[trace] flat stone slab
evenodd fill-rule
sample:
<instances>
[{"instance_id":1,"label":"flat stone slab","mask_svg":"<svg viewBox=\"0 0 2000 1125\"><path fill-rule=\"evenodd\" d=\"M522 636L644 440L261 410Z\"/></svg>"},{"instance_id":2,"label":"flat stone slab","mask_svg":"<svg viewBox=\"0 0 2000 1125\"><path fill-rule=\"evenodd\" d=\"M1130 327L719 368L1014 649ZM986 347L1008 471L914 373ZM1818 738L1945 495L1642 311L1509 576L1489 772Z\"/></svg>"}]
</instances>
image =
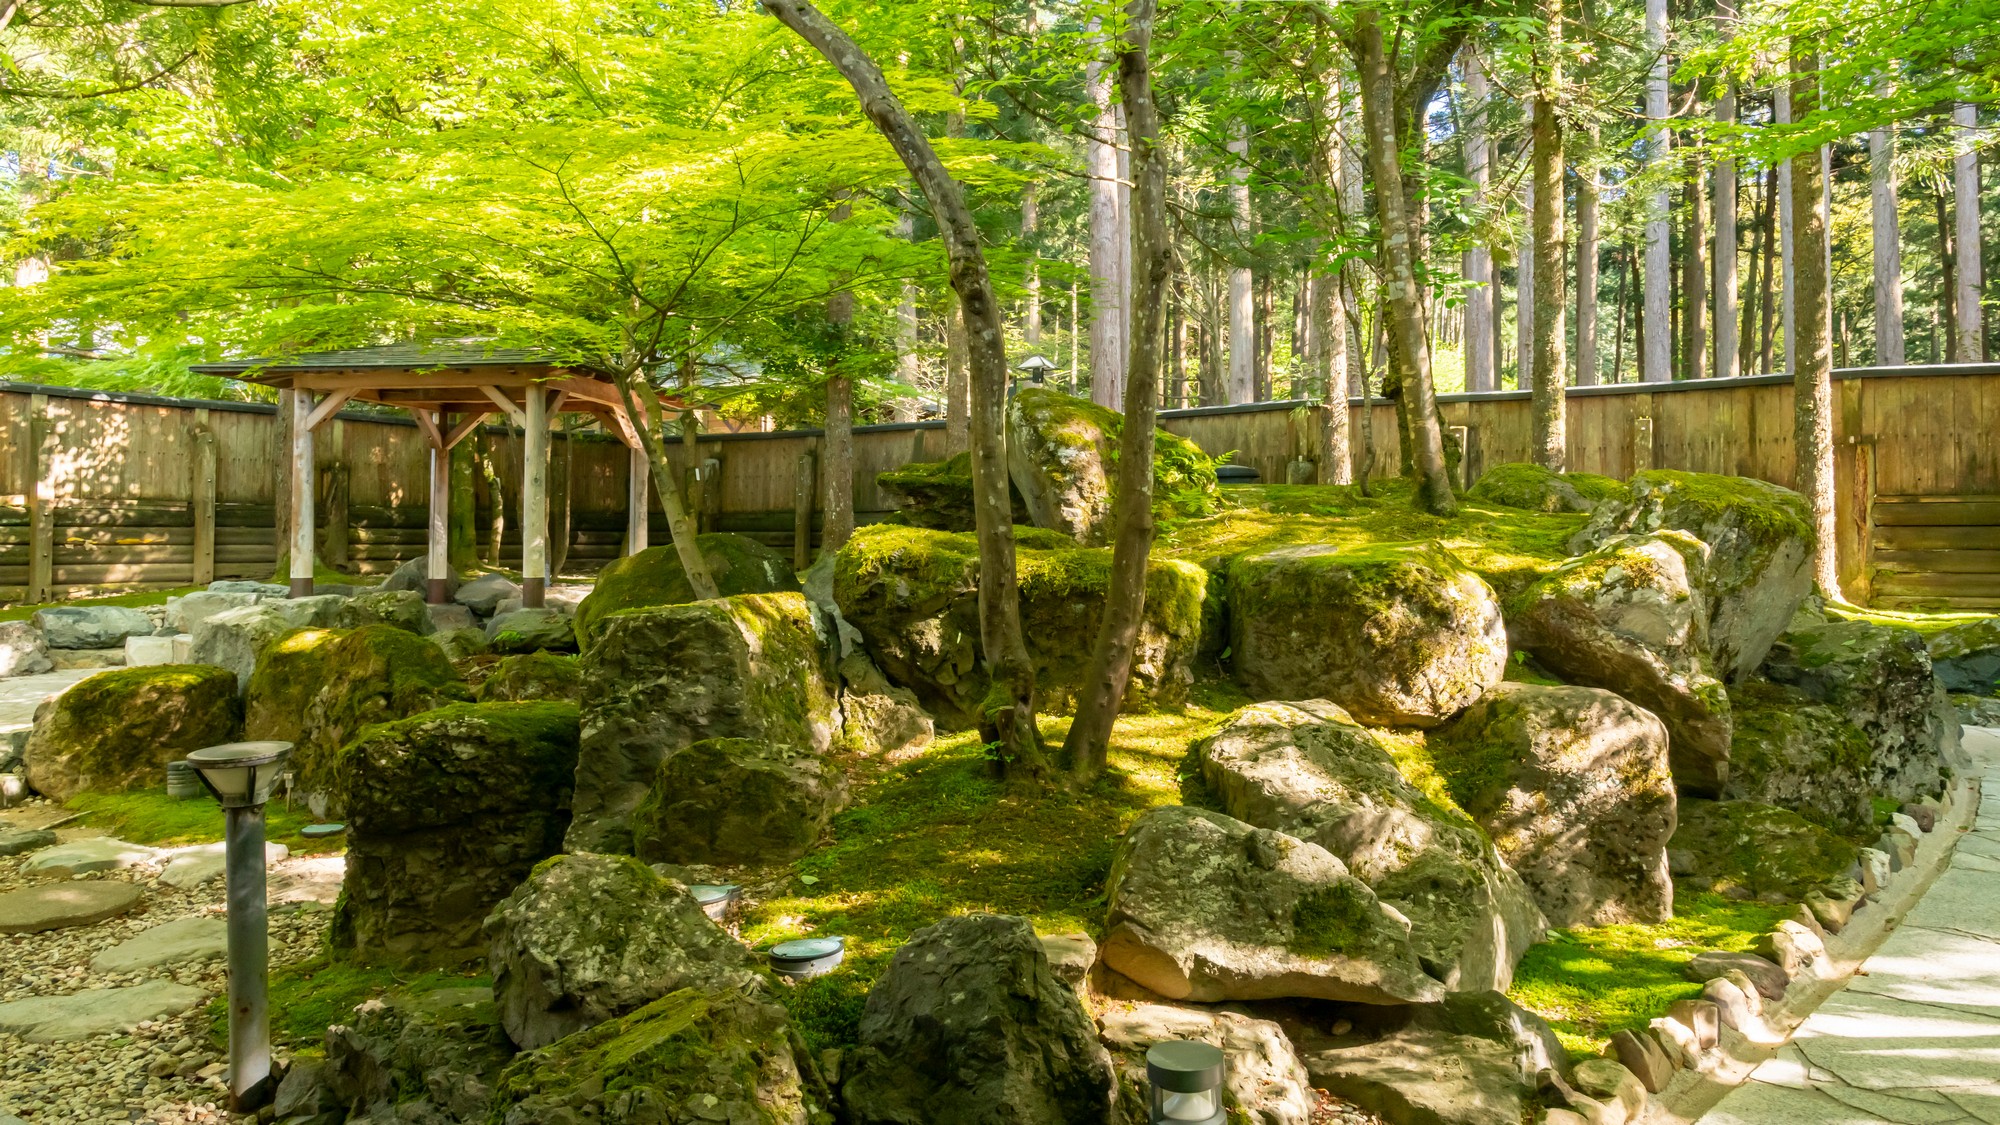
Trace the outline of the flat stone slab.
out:
<instances>
[{"instance_id":1,"label":"flat stone slab","mask_svg":"<svg viewBox=\"0 0 2000 1125\"><path fill-rule=\"evenodd\" d=\"M274 875L268 886L268 902L273 905L310 905L332 906L338 899L346 873L346 858L341 855L311 857L287 864L284 870Z\"/></svg>"},{"instance_id":2,"label":"flat stone slab","mask_svg":"<svg viewBox=\"0 0 2000 1125\"><path fill-rule=\"evenodd\" d=\"M128 974L177 964L221 958L227 953L227 922L220 917L184 917L152 928L100 952L91 961L91 970L101 973Z\"/></svg>"},{"instance_id":3,"label":"flat stone slab","mask_svg":"<svg viewBox=\"0 0 2000 1125\"><path fill-rule=\"evenodd\" d=\"M23 864L22 871L59 875L72 875L124 868L154 861L158 856L158 850L106 837L94 837L75 840L42 849Z\"/></svg>"},{"instance_id":4,"label":"flat stone slab","mask_svg":"<svg viewBox=\"0 0 2000 1125\"><path fill-rule=\"evenodd\" d=\"M58 838L54 832L43 829L12 829L0 831L0 856L11 856L33 851L56 844Z\"/></svg>"},{"instance_id":5,"label":"flat stone slab","mask_svg":"<svg viewBox=\"0 0 2000 1125\"><path fill-rule=\"evenodd\" d=\"M204 1001L206 994L200 989L161 979L123 988L97 989L59 996L42 996L0 1004L0 1032L19 1034L31 1043L66 1042L135 1028L141 1021L163 1019L185 1011Z\"/></svg>"},{"instance_id":6,"label":"flat stone slab","mask_svg":"<svg viewBox=\"0 0 2000 1125\"><path fill-rule=\"evenodd\" d=\"M161 876L162 883L181 890L224 876L226 860L225 845L219 842L174 850ZM267 867L289 857L289 849L283 845L267 842L265 846Z\"/></svg>"},{"instance_id":7,"label":"flat stone slab","mask_svg":"<svg viewBox=\"0 0 2000 1125\"><path fill-rule=\"evenodd\" d=\"M44 884L0 894L0 934L31 933L93 924L129 911L141 901L144 891L136 884L120 881L93 881Z\"/></svg>"}]
</instances>

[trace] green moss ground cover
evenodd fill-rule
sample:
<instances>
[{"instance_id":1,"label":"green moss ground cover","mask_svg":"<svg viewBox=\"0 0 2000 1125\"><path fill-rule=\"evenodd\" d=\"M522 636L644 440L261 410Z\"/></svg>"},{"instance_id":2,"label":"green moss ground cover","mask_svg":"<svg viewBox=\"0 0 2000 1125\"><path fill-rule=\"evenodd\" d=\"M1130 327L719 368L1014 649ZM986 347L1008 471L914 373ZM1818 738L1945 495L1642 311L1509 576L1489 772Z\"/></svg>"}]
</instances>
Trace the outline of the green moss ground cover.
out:
<instances>
[{"instance_id":1,"label":"green moss ground cover","mask_svg":"<svg viewBox=\"0 0 2000 1125\"><path fill-rule=\"evenodd\" d=\"M0 607L0 621L27 620L38 610L45 608L115 606L136 608L154 605L163 605L169 597L184 595L206 587L190 586L171 589L142 591L99 597L84 598L44 603L20 603Z\"/></svg>"},{"instance_id":2,"label":"green moss ground cover","mask_svg":"<svg viewBox=\"0 0 2000 1125\"><path fill-rule=\"evenodd\" d=\"M207 795L184 800L172 798L162 788L115 792L85 792L74 797L64 806L72 812L89 813L80 823L136 845L170 847L219 842L223 839L224 818L221 808ZM269 841L286 845L293 853L338 850L344 846L338 839L314 841L299 836L299 830L315 821L302 802L291 806L281 798L266 805L266 836Z\"/></svg>"},{"instance_id":3,"label":"green moss ground cover","mask_svg":"<svg viewBox=\"0 0 2000 1125\"><path fill-rule=\"evenodd\" d=\"M392 993L415 994L451 987L488 986L492 980L483 974L437 971L410 974L387 968L360 965L322 953L307 960L274 968L269 976L269 1004L272 1044L291 1048L294 1054L319 1055L327 1027L344 1021L356 1006L370 999ZM206 1007L210 1037L216 1048L227 1048L227 997L216 997Z\"/></svg>"}]
</instances>

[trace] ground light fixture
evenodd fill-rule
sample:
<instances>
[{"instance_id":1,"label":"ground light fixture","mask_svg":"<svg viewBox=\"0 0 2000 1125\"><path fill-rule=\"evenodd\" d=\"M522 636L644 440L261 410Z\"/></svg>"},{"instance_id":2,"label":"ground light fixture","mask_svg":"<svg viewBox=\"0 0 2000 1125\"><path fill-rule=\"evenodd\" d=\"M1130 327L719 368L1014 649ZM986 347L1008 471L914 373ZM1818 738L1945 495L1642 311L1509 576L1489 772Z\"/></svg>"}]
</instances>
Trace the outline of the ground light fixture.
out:
<instances>
[{"instance_id":1,"label":"ground light fixture","mask_svg":"<svg viewBox=\"0 0 2000 1125\"><path fill-rule=\"evenodd\" d=\"M1026 373L1033 384L1038 387L1044 385L1047 375L1056 369L1056 365L1038 352L1030 355L1016 365L1016 370Z\"/></svg>"},{"instance_id":2,"label":"ground light fixture","mask_svg":"<svg viewBox=\"0 0 2000 1125\"><path fill-rule=\"evenodd\" d=\"M224 809L229 1023L229 1108L235 1112L254 1112L270 1100L272 1090L267 995L268 941L266 903L264 806L282 776L293 744L279 740L221 744L192 752L186 760Z\"/></svg>"},{"instance_id":3,"label":"ground light fixture","mask_svg":"<svg viewBox=\"0 0 2000 1125\"><path fill-rule=\"evenodd\" d=\"M1224 1054L1210 1043L1195 1041L1167 1041L1153 1045L1146 1054L1147 1074L1151 1090L1149 1125L1224 1125L1226 1119L1221 1092L1225 1071Z\"/></svg>"}]
</instances>

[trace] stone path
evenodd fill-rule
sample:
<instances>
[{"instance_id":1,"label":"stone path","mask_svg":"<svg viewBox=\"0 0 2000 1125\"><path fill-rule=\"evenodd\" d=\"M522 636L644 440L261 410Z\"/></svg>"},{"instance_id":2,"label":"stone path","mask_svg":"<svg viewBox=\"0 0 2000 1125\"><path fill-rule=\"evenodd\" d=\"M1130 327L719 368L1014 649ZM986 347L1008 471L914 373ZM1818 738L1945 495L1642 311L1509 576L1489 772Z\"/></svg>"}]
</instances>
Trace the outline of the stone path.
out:
<instances>
[{"instance_id":1,"label":"stone path","mask_svg":"<svg viewBox=\"0 0 2000 1125\"><path fill-rule=\"evenodd\" d=\"M32 675L0 678L0 739L23 739L32 727L35 710L45 699L61 693L78 682L105 669L101 668L78 668Z\"/></svg>"},{"instance_id":2,"label":"stone path","mask_svg":"<svg viewBox=\"0 0 2000 1125\"><path fill-rule=\"evenodd\" d=\"M1750 1080L1699 1120L1707 1125L2000 1125L2000 794L1982 802L1969 832L1962 835L1947 867L1855 977L1806 1019L1786 1046L1757 1069ZM1983 784L2000 784L2000 732L1968 727L1966 745Z\"/></svg>"}]
</instances>

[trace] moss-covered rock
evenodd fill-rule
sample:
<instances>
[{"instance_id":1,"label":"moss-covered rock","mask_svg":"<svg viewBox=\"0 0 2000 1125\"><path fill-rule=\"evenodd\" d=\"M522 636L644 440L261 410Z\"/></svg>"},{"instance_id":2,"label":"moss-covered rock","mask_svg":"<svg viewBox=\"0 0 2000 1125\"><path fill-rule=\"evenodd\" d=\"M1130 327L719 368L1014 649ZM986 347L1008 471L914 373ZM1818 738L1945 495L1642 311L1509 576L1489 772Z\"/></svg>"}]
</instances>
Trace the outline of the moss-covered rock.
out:
<instances>
[{"instance_id":1,"label":"moss-covered rock","mask_svg":"<svg viewBox=\"0 0 2000 1125\"><path fill-rule=\"evenodd\" d=\"M1876 791L1872 768L1874 753L1867 735L1837 710L1815 702L1801 692L1753 680L1735 690L1732 766L1721 796L1731 800L1746 800L1787 809L1822 827L1854 839L1872 838L1875 830L1871 798Z\"/></svg>"},{"instance_id":2,"label":"moss-covered rock","mask_svg":"<svg viewBox=\"0 0 2000 1125\"><path fill-rule=\"evenodd\" d=\"M558 1121L712 1122L747 1125L832 1125L832 1100L805 1045L783 1009L760 990L682 988L622 1018L596 1026L516 1059L498 1080L491 1120L496 1125L543 1125Z\"/></svg>"},{"instance_id":3,"label":"moss-covered rock","mask_svg":"<svg viewBox=\"0 0 2000 1125\"><path fill-rule=\"evenodd\" d=\"M353 595L340 607L334 622L336 628L351 629L373 624L387 624L421 635L433 632L433 625L422 594L414 590L376 590Z\"/></svg>"},{"instance_id":4,"label":"moss-covered rock","mask_svg":"<svg viewBox=\"0 0 2000 1125\"><path fill-rule=\"evenodd\" d=\"M331 1115L341 1120L348 1109L359 1109L366 1119L440 1123L484 1121L493 1083L513 1052L501 1029L490 989L468 985L407 994L399 992L366 1001L325 1031L325 1063L313 1077L324 1090L319 1102L340 1108Z\"/></svg>"},{"instance_id":5,"label":"moss-covered rock","mask_svg":"<svg viewBox=\"0 0 2000 1125\"><path fill-rule=\"evenodd\" d=\"M249 740L273 740L300 743L304 738L306 713L322 686L327 682L329 670L327 656L342 633L326 629L309 628L294 631L270 643L258 653L256 666L244 695L245 718L244 737Z\"/></svg>"},{"instance_id":6,"label":"moss-covered rock","mask_svg":"<svg viewBox=\"0 0 2000 1125\"><path fill-rule=\"evenodd\" d=\"M1410 941L1410 923L1389 909L1337 858L1320 846L1206 810L1171 805L1142 813L1121 844L1109 880L1110 909L1100 958L1105 965L1166 998L1200 1003L1296 997L1378 1004L1400 1004L1438 1000L1445 985L1425 972Z\"/></svg>"},{"instance_id":7,"label":"moss-covered rock","mask_svg":"<svg viewBox=\"0 0 2000 1125\"><path fill-rule=\"evenodd\" d=\"M970 455L968 451L937 462L912 462L876 475L878 487L896 504L900 521L914 527L957 532L971 531L977 525Z\"/></svg>"},{"instance_id":8,"label":"moss-covered rock","mask_svg":"<svg viewBox=\"0 0 2000 1125\"><path fill-rule=\"evenodd\" d=\"M1676 794L1668 766L1667 731L1654 715L1619 696L1596 688L1503 683L1427 739L1428 752L1459 806L1483 828L1509 866L1522 877L1550 924L1561 927L1664 922L1673 916L1673 889L1664 852L1675 827Z\"/></svg>"},{"instance_id":9,"label":"moss-covered rock","mask_svg":"<svg viewBox=\"0 0 2000 1125\"><path fill-rule=\"evenodd\" d=\"M1991 696L2000 695L2000 617L1992 617L1945 629L1930 636L1927 643L1934 673L1948 692Z\"/></svg>"},{"instance_id":10,"label":"moss-covered rock","mask_svg":"<svg viewBox=\"0 0 2000 1125\"><path fill-rule=\"evenodd\" d=\"M749 987L755 982L748 951L705 914L684 885L662 877L634 858L585 854L557 856L543 863L493 911L485 923L496 1000L509 1037L524 1050L538 1048L631 1011L682 987Z\"/></svg>"},{"instance_id":11,"label":"moss-covered rock","mask_svg":"<svg viewBox=\"0 0 2000 1125\"><path fill-rule=\"evenodd\" d=\"M1558 473L1530 463L1516 462L1497 465L1487 470L1467 493L1469 498L1542 513L1589 512L1602 500L1625 499L1629 495L1623 483L1611 478L1582 473Z\"/></svg>"},{"instance_id":12,"label":"moss-covered rock","mask_svg":"<svg viewBox=\"0 0 2000 1125\"><path fill-rule=\"evenodd\" d=\"M1674 875L1699 880L1719 891L1781 902L1796 901L1818 887L1849 876L1858 856L1853 844L1787 810L1747 801L1712 801L1691 799L1680 802L1678 827L1669 846L1669 859Z\"/></svg>"},{"instance_id":13,"label":"moss-covered rock","mask_svg":"<svg viewBox=\"0 0 2000 1125\"><path fill-rule=\"evenodd\" d=\"M477 697L480 702L499 702L541 700L559 700L580 704L582 693L582 675L578 657L537 652L503 657L491 670L477 688Z\"/></svg>"},{"instance_id":14,"label":"moss-covered rock","mask_svg":"<svg viewBox=\"0 0 2000 1125\"><path fill-rule=\"evenodd\" d=\"M471 698L457 671L438 646L411 632L385 623L361 627L312 646L312 657L320 684L306 708L291 763L295 780L318 815L337 816L344 807L344 797L333 776L341 749L370 724L398 719Z\"/></svg>"},{"instance_id":15,"label":"moss-covered rock","mask_svg":"<svg viewBox=\"0 0 2000 1125\"><path fill-rule=\"evenodd\" d=\"M1758 479L1666 470L1648 470L1630 478L1630 500L1604 504L1570 546L1579 555L1618 535L1673 529L1690 533L1709 546L1706 591L1710 617L1709 642L1715 675L1729 683L1753 673L1811 588L1810 561L1813 539L1805 498L1790 490Z\"/></svg>"},{"instance_id":16,"label":"moss-covered rock","mask_svg":"<svg viewBox=\"0 0 2000 1125\"><path fill-rule=\"evenodd\" d=\"M1008 472L1035 526L1057 530L1090 547L1110 541L1118 448L1123 424L1122 414L1048 388L1023 388L1008 399ZM1186 439L1163 430L1155 430L1154 508L1161 517L1198 517L1214 512L1216 504L1215 461Z\"/></svg>"},{"instance_id":17,"label":"moss-covered rock","mask_svg":"<svg viewBox=\"0 0 2000 1125\"><path fill-rule=\"evenodd\" d=\"M1691 793L1716 796L1727 776L1730 754L1731 711L1728 693L1708 670L1707 645L1709 618L1704 590L1708 547L1684 532L1667 531L1611 538L1593 552L1566 563L1509 603L1507 615L1511 640L1549 670L1571 682L1611 690L1653 712L1666 724L1676 780Z\"/></svg>"},{"instance_id":18,"label":"moss-covered rock","mask_svg":"<svg viewBox=\"0 0 2000 1125\"><path fill-rule=\"evenodd\" d=\"M583 660L585 745L577 782L575 825L569 850L628 853L633 849L629 818L653 786L664 758L706 738L746 739L786 749L823 754L833 746L839 723L825 639L811 606L800 593L745 594L685 604L622 611L602 619L602 632Z\"/></svg>"},{"instance_id":19,"label":"moss-covered rock","mask_svg":"<svg viewBox=\"0 0 2000 1125\"><path fill-rule=\"evenodd\" d=\"M846 777L837 766L809 749L743 739L706 739L666 756L646 797L632 814L631 829L637 856L648 861L682 864L758 865L785 862L799 857L812 847L847 800Z\"/></svg>"},{"instance_id":20,"label":"moss-covered rock","mask_svg":"<svg viewBox=\"0 0 2000 1125\"><path fill-rule=\"evenodd\" d=\"M240 720L236 678L229 670L203 665L160 665L104 671L88 677L40 707L23 755L29 786L59 803L87 790L123 790L164 785L166 765L200 748L234 741Z\"/></svg>"},{"instance_id":21,"label":"moss-covered rock","mask_svg":"<svg viewBox=\"0 0 2000 1125\"><path fill-rule=\"evenodd\" d=\"M1191 752L1207 797L1233 818L1326 848L1382 901L1408 919L1410 945L1430 976L1457 990L1505 989L1518 960L1545 930L1544 920L1520 878L1505 864L1479 827L1460 810L1433 799L1408 781L1382 738L1333 704L1314 700L1297 703L1261 703L1239 709L1215 734L1195 744Z\"/></svg>"},{"instance_id":22,"label":"moss-covered rock","mask_svg":"<svg viewBox=\"0 0 2000 1125\"><path fill-rule=\"evenodd\" d=\"M585 650L593 643L600 620L612 613L633 608L687 603L696 600L675 546L668 544L613 560L600 571L590 594L577 606L574 622L578 642ZM753 539L732 533L708 533L697 536L696 543L722 596L797 591L801 586L787 558Z\"/></svg>"},{"instance_id":23,"label":"moss-covered rock","mask_svg":"<svg viewBox=\"0 0 2000 1125\"><path fill-rule=\"evenodd\" d=\"M1835 710L1866 735L1871 751L1864 779L1866 791L1903 802L1941 793L1959 746L1961 724L1934 675L1922 635L1910 629L1864 621L1801 622L1778 638L1764 664L1763 675Z\"/></svg>"},{"instance_id":24,"label":"moss-covered rock","mask_svg":"<svg viewBox=\"0 0 2000 1125\"><path fill-rule=\"evenodd\" d=\"M1286 547L1236 558L1228 570L1228 611L1235 678L1256 699L1329 699L1372 724L1430 726L1444 721L1502 679L1509 653L1498 600L1491 587L1435 542L1386 544L1345 549L1316 545Z\"/></svg>"},{"instance_id":25,"label":"moss-covered rock","mask_svg":"<svg viewBox=\"0 0 2000 1125\"><path fill-rule=\"evenodd\" d=\"M458 704L369 728L339 753L333 785L345 795L349 838L347 873L330 938L334 946L374 959L402 962L455 961L484 954L480 928L487 915L539 862L558 851L567 826L579 744L579 711L565 702Z\"/></svg>"},{"instance_id":26,"label":"moss-covered rock","mask_svg":"<svg viewBox=\"0 0 2000 1125\"><path fill-rule=\"evenodd\" d=\"M975 726L992 680L980 660L978 605L979 554L975 536L888 525L861 528L837 556L833 593L843 615L860 633L870 657L892 681L909 688L947 730ZM1054 533L1017 529L1016 568L1024 633L1036 667L1040 707L1060 711L1071 706L1084 681L1110 582L1111 550L1078 548ZM1209 574L1191 563L1156 558L1149 564L1146 606L1125 707L1179 706L1193 681L1192 661L1201 647Z\"/></svg>"},{"instance_id":27,"label":"moss-covered rock","mask_svg":"<svg viewBox=\"0 0 2000 1125\"><path fill-rule=\"evenodd\" d=\"M575 653L578 647L572 616L566 609L553 605L539 607L506 609L496 613L486 624L485 636L491 651L502 654L522 654L538 652Z\"/></svg>"}]
</instances>

